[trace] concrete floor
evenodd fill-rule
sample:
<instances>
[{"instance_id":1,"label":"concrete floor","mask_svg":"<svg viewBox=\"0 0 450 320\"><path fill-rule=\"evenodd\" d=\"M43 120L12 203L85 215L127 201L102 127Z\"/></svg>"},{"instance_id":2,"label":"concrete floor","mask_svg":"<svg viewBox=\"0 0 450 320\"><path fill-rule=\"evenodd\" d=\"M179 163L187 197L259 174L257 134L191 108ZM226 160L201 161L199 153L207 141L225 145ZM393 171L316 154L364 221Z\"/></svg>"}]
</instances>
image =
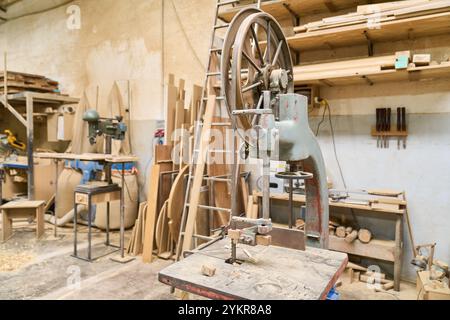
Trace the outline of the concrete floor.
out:
<instances>
[{"instance_id":1,"label":"concrete floor","mask_svg":"<svg viewBox=\"0 0 450 320\"><path fill-rule=\"evenodd\" d=\"M110 260L111 255L100 259L93 263L86 262L71 257L73 250L73 241L72 228L59 228L59 235L63 238L56 240L52 237L53 229L52 225L46 225L46 236L40 241L35 241L34 225L24 222L15 225L13 238L6 242L0 244L0 271L0 300L19 300L23 299L52 300L148 300L168 300L177 299L170 292L169 288L158 281L157 276L158 271L169 265L170 261L158 260L151 264L143 264L140 257L130 263L122 265ZM415 285L407 283L402 283L402 290L399 294L392 291L388 293L375 292L362 283L350 283L345 274L342 278L342 285L338 289L342 300L393 300L416 299ZM93 236L93 255L96 256L108 252L103 245L104 239L104 234L96 231ZM86 245L86 228L82 227L79 237L80 253L85 253ZM118 243L118 233L113 233L112 238L114 243Z\"/></svg>"}]
</instances>

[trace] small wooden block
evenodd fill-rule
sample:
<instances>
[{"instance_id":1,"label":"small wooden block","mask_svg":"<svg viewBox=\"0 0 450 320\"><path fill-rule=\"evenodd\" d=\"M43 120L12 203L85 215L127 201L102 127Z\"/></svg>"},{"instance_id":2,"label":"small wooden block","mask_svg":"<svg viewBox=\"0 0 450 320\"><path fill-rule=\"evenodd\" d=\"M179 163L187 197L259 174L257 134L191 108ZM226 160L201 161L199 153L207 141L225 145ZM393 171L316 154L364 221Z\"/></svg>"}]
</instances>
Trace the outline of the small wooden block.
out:
<instances>
[{"instance_id":1,"label":"small wooden block","mask_svg":"<svg viewBox=\"0 0 450 320\"><path fill-rule=\"evenodd\" d=\"M239 240L241 236L241 230L234 230L230 229L229 231L228 229L228 237L233 240Z\"/></svg>"},{"instance_id":2,"label":"small wooden block","mask_svg":"<svg viewBox=\"0 0 450 320\"><path fill-rule=\"evenodd\" d=\"M201 271L203 275L208 277L212 277L214 276L216 272L216 268L207 265L203 265Z\"/></svg>"},{"instance_id":3,"label":"small wooden block","mask_svg":"<svg viewBox=\"0 0 450 320\"><path fill-rule=\"evenodd\" d=\"M256 241L257 245L268 246L270 246L272 241L272 236L268 235L257 235L256 237Z\"/></svg>"}]
</instances>

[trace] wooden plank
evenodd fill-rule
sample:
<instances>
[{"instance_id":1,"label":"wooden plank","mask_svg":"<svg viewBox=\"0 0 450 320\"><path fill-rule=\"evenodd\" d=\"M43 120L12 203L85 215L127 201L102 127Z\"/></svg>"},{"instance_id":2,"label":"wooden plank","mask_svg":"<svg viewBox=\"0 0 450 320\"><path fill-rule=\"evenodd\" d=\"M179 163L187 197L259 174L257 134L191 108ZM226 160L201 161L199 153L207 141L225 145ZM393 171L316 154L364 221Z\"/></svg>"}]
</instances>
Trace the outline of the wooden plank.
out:
<instances>
[{"instance_id":1,"label":"wooden plank","mask_svg":"<svg viewBox=\"0 0 450 320\"><path fill-rule=\"evenodd\" d=\"M366 34L374 43L378 42L393 41L407 39L412 39L434 35L447 34L450 29L450 12L445 12L398 20L383 22L380 23L380 28L371 28L366 23L355 25L327 29L298 34L287 38L289 44L292 49L301 51L319 49L326 49L356 45L363 45L367 43Z\"/></svg>"},{"instance_id":2,"label":"wooden plank","mask_svg":"<svg viewBox=\"0 0 450 320\"><path fill-rule=\"evenodd\" d=\"M395 242L393 241L373 239L369 244L365 244L356 239L353 243L346 242L345 239L330 235L329 242L329 249L335 251L344 252L350 254L366 257L382 260L386 261L395 262Z\"/></svg>"},{"instance_id":3,"label":"wooden plank","mask_svg":"<svg viewBox=\"0 0 450 320\"><path fill-rule=\"evenodd\" d=\"M289 19L290 14L286 7L288 7L299 16L305 16L314 14L325 13L331 14L335 11L352 8L357 4L378 3L392 0L376 0L372 1L368 0L297 0L273 0L271 1L264 1L261 5L261 9L275 17L278 20L284 20ZM228 22L244 7L242 6L237 6L226 10L220 14L221 18Z\"/></svg>"},{"instance_id":4,"label":"wooden plank","mask_svg":"<svg viewBox=\"0 0 450 320\"><path fill-rule=\"evenodd\" d=\"M334 202L330 200L330 207L342 208L355 209L366 211L373 211L386 213L393 214L397 214L402 215L406 211L402 209L398 210L382 209L383 210L373 208L369 205L363 205L347 203L339 202ZM271 194L271 199L275 200L288 201L289 199L289 194ZM304 204L306 200L305 195L294 195L293 199L294 203L299 203ZM262 197L262 194L260 192L256 192L257 197Z\"/></svg>"},{"instance_id":5,"label":"wooden plank","mask_svg":"<svg viewBox=\"0 0 450 320\"><path fill-rule=\"evenodd\" d=\"M143 263L150 263L153 259L153 255L155 230L157 219L158 193L159 186L160 166L158 165L153 165L151 172L149 181L147 198L148 206L146 221L145 235L144 239L143 258Z\"/></svg>"},{"instance_id":6,"label":"wooden plank","mask_svg":"<svg viewBox=\"0 0 450 320\"><path fill-rule=\"evenodd\" d=\"M192 97L191 112L191 126L194 125L195 121L197 121L198 114L200 111L200 106L202 102L203 91L203 87L194 84Z\"/></svg>"},{"instance_id":7,"label":"wooden plank","mask_svg":"<svg viewBox=\"0 0 450 320\"><path fill-rule=\"evenodd\" d=\"M189 166L185 166L180 172L174 182L168 200L168 210L169 226L170 232L175 241L178 241L181 223L181 219L184 207L185 197L185 177L189 171Z\"/></svg>"},{"instance_id":8,"label":"wooden plank","mask_svg":"<svg viewBox=\"0 0 450 320\"><path fill-rule=\"evenodd\" d=\"M166 125L165 129L166 141L165 141L168 146L173 144L172 140L172 136L175 129L175 117L177 105L177 99L178 91L177 87L169 84L165 89L166 112Z\"/></svg>"},{"instance_id":9,"label":"wooden plank","mask_svg":"<svg viewBox=\"0 0 450 320\"><path fill-rule=\"evenodd\" d=\"M191 249L192 241L192 237L194 232L195 222L197 217L199 201L200 201L200 189L202 185L204 172L206 164L207 154L210 137L210 131L214 112L216 104L216 96L209 95L205 113L203 126L201 134L197 165L195 165L195 173L191 191L190 204L188 215L183 243L183 251L187 251Z\"/></svg>"}]
</instances>

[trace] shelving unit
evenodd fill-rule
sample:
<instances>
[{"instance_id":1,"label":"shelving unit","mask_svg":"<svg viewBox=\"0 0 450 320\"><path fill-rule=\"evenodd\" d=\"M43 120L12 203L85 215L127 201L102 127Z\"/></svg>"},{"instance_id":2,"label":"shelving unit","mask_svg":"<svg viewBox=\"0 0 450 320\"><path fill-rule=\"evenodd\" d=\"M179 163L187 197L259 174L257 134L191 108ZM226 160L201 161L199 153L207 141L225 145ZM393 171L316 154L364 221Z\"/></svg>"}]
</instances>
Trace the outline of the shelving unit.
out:
<instances>
[{"instance_id":1,"label":"shelving unit","mask_svg":"<svg viewBox=\"0 0 450 320\"><path fill-rule=\"evenodd\" d=\"M368 44L372 43L402 40L406 39L410 40L428 36L446 34L450 33L450 12L445 12L429 15L409 18L396 21L381 22L378 28L370 28L367 23L349 26L338 27L315 31L300 33L287 39L290 47L295 51L301 51L323 49L332 49L342 47Z\"/></svg>"},{"instance_id":2,"label":"shelving unit","mask_svg":"<svg viewBox=\"0 0 450 320\"><path fill-rule=\"evenodd\" d=\"M34 138L34 111L39 108L54 107L70 104L77 104L80 99L58 94L42 93L25 91L23 92L6 95L0 95L0 104L4 106L4 108L13 114L21 124L25 126L27 133L27 158L28 168L27 172L28 180L28 196L29 200L34 200L34 158L33 154ZM16 109L22 107L26 107L26 117L23 117L21 113Z\"/></svg>"},{"instance_id":3,"label":"shelving unit","mask_svg":"<svg viewBox=\"0 0 450 320\"><path fill-rule=\"evenodd\" d=\"M406 209L395 210L384 208L385 209L373 208L370 206L330 201L330 211L334 208L341 208L359 210L354 213L361 215L376 214L381 218L389 219L395 223L395 236L393 240L372 239L369 244L361 243L358 239L351 243L347 243L343 238L339 238L335 236L330 236L329 243L330 250L342 252L363 257L386 261L394 264L394 282L395 288L398 292L400 288L400 281L402 261L403 237L403 217L406 213ZM271 194L271 200L285 201L289 200L289 194ZM306 197L303 195L293 195L293 202L302 205L306 205ZM260 199L262 198L262 193L256 191L255 195Z\"/></svg>"},{"instance_id":4,"label":"shelving unit","mask_svg":"<svg viewBox=\"0 0 450 320\"><path fill-rule=\"evenodd\" d=\"M296 18L300 18L301 16L317 14L327 12L336 12L345 9L354 7L358 5L385 2L389 0L380 0L376 1L364 0L275 0L261 3L261 9L275 17L278 20L282 20L290 16ZM225 21L230 22L235 15L243 8L238 6L224 12L224 13L219 16Z\"/></svg>"},{"instance_id":5,"label":"shelving unit","mask_svg":"<svg viewBox=\"0 0 450 320\"><path fill-rule=\"evenodd\" d=\"M343 75L336 71L335 75L331 75L324 78L306 75L308 74L295 73L294 78L295 85L311 85L326 86L330 87L351 85L366 84L372 85L379 83L401 81L425 81L450 78L450 62L445 62L438 65L408 68L409 69L401 70L392 69L386 70L368 71L363 68L359 70L357 69L350 71L351 74ZM351 66L351 61L348 62Z\"/></svg>"}]
</instances>

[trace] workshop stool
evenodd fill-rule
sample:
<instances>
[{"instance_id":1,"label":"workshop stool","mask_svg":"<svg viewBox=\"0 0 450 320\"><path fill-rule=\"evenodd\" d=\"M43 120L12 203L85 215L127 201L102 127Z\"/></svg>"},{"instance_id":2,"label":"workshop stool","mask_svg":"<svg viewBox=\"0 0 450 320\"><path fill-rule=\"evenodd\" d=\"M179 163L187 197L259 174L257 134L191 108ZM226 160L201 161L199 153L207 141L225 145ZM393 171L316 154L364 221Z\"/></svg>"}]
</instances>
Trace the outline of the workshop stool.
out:
<instances>
[{"instance_id":1,"label":"workshop stool","mask_svg":"<svg viewBox=\"0 0 450 320\"><path fill-rule=\"evenodd\" d=\"M37 225L36 228L36 237L37 239L41 238L45 231L44 215L44 211L45 201L14 201L1 206L0 209L3 215L2 218L2 236L1 240L5 241L9 240L12 236L13 230L13 219L36 218Z\"/></svg>"}]
</instances>

